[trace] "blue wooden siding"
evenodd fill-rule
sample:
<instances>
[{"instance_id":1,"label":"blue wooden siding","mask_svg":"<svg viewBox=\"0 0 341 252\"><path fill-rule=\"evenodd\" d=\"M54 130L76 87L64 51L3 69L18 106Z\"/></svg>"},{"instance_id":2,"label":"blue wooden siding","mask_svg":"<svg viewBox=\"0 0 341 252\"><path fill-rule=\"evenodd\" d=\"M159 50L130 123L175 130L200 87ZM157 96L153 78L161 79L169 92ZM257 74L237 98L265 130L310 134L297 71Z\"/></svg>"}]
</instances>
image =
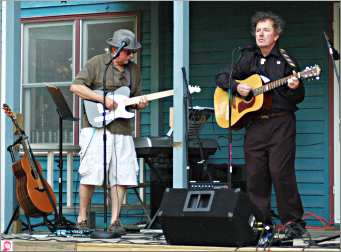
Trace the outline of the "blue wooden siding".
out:
<instances>
[{"instance_id":1,"label":"blue wooden siding","mask_svg":"<svg viewBox=\"0 0 341 252\"><path fill-rule=\"evenodd\" d=\"M58 1L36 2L37 1L28 2L24 1L21 6L21 17L26 18L48 16L73 15L115 12L138 12L140 16L140 29L141 41L143 48L140 59L141 66L142 88L142 93L149 93L150 89L150 11L149 2L136 2L80 1L74 1L63 4ZM122 209L121 215L123 218L123 223L136 223L144 220L143 211L139 209L128 209ZM74 162L74 167L73 176L74 180L73 185L74 190L72 199L76 208L79 203L78 191L79 183L78 167L80 159L76 158ZM149 109L142 112L141 129L143 135L149 135L150 130ZM103 205L103 192L101 188L97 188L93 196L92 204L98 204ZM63 185L63 204L66 204L66 158L64 161L63 181L65 181ZM54 190L58 199L58 183L57 178L58 170L57 163L55 163L54 176ZM132 190L128 190L127 200L131 204L137 204L137 198ZM103 213L96 213L96 223L98 227L103 227ZM68 212L65 216L71 220L74 221L79 212ZM145 191L146 203L149 204L149 187ZM46 167L46 159L40 159L43 167ZM146 166L147 171L145 177L149 177L149 170ZM110 222L111 211L108 211L108 217Z\"/></svg>"},{"instance_id":2,"label":"blue wooden siding","mask_svg":"<svg viewBox=\"0 0 341 252\"><path fill-rule=\"evenodd\" d=\"M301 67L319 64L322 68L321 80L306 82L306 96L304 102L298 105L300 110L296 113L297 117L296 171L299 190L302 196L305 211L314 213L328 219L330 218L329 199L329 133L328 60L327 50L323 38L322 31L328 31L329 23L329 10L328 3L305 3L294 2L288 3L258 2L190 2L190 62L189 77L190 83L201 86L203 92L193 95L194 105L213 107L213 95L215 87L214 77L216 73L230 67L232 50L238 46L243 46L255 43L251 33L250 20L255 11L272 11L282 16L287 23L280 43L288 52L296 57ZM172 84L172 26L167 26L167 18L172 24L172 5L161 11L164 19L160 25L164 39L160 38L160 46L165 49L160 56L162 60L161 82L169 88ZM212 117L210 122L205 124L201 132L201 137L217 139L221 149L210 158L209 163L227 163L227 131L218 127ZM233 163L244 164L243 152L244 130L233 132ZM168 127L168 107L172 105L172 100L163 100L164 128L166 134ZM308 217L308 225L319 225L320 222ZM276 211L275 199L273 205Z\"/></svg>"},{"instance_id":3,"label":"blue wooden siding","mask_svg":"<svg viewBox=\"0 0 341 252\"><path fill-rule=\"evenodd\" d=\"M281 47L285 48L288 52L296 57L301 67L319 64L322 68L322 74L320 80L316 81L306 82L306 97L303 103L299 104L300 109L297 113L297 148L296 171L299 190L302 196L305 211L317 214L329 220L329 148L328 129L329 125L328 68L327 50L321 33L328 30L328 18L329 14L328 3L305 3L293 2L289 3L257 2L238 2L222 3L192 2L190 6L191 23L190 46L191 53L190 58L190 80L194 83L199 84L204 91L200 94L194 96L195 104L207 106L213 106L212 97L215 88L214 75L231 64L231 55L233 48L250 44L255 41L250 33L250 19L256 10L270 10L282 16L286 23L284 33L280 40ZM226 162L227 150L226 130L218 128L214 121L205 125L202 132L203 136L219 139L221 150L217 151L210 161L214 163ZM243 163L243 130L233 133L233 163ZM308 225L319 225L318 221L310 219Z\"/></svg>"},{"instance_id":4,"label":"blue wooden siding","mask_svg":"<svg viewBox=\"0 0 341 252\"><path fill-rule=\"evenodd\" d=\"M227 68L231 63L231 51L238 46L244 46L254 42L250 32L250 19L256 10L270 10L282 16L286 22L285 30L281 40L281 46L296 57L301 66L319 64L322 68L322 74L319 81L306 82L306 99L299 105L300 109L297 113L297 149L296 170L299 189L302 196L305 210L329 219L329 136L329 131L328 62L328 57L322 34L330 25L328 3L318 2L288 2L190 2L190 61L189 78L190 84L201 86L202 92L193 96L193 104L203 106L213 106L213 95L215 87L214 78L216 73ZM100 1L96 4L90 1L78 3L74 2L61 7L59 3L42 6L42 4L22 2L22 17L29 17L47 15L83 14L128 11L139 11L141 15L141 36L143 47L141 60L143 89L144 94L150 92L150 13L149 4L145 2L112 2ZM160 85L163 90L172 88L173 48L173 11L171 2L160 2ZM201 132L201 137L217 139L221 148L210 158L209 163L227 163L227 131L218 127L212 117L209 122L205 124ZM244 163L243 154L243 145L244 131L233 132L233 163ZM168 114L169 108L172 104L172 98L161 99L162 109L162 131L164 135L168 130ZM150 117L148 108L142 113L141 124L141 132L142 136L150 135ZM102 195L99 190L95 196L95 201L102 202ZM320 225L318 221L309 218L308 225ZM78 167L77 159L74 167ZM74 178L78 178L75 172Z\"/></svg>"}]
</instances>

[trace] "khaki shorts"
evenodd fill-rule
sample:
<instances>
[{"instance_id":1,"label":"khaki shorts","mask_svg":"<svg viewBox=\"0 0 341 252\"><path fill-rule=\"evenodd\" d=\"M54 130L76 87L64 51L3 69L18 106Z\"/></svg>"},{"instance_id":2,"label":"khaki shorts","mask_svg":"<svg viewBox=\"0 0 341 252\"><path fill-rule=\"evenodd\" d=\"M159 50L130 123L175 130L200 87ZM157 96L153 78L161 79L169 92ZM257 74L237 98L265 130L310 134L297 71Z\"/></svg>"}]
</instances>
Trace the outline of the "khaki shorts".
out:
<instances>
[{"instance_id":1,"label":"khaki shorts","mask_svg":"<svg viewBox=\"0 0 341 252\"><path fill-rule=\"evenodd\" d=\"M132 136L113 134L106 130L107 138L106 161L107 177L111 186L116 185L133 186L137 186L137 176L139 168L138 166L134 144ZM81 149L80 154L80 164L79 171L81 184L95 185L99 186L103 184L104 179L103 162L103 129L87 128L82 128L80 135L80 145Z\"/></svg>"}]
</instances>

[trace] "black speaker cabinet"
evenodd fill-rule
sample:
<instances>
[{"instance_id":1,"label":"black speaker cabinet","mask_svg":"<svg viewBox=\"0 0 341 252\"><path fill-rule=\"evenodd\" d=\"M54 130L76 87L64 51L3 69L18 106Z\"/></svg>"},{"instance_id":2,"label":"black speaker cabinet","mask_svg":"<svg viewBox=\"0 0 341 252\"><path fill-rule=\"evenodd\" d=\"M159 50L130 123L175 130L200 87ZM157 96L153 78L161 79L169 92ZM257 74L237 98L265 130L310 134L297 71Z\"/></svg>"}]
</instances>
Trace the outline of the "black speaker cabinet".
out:
<instances>
[{"instance_id":1,"label":"black speaker cabinet","mask_svg":"<svg viewBox=\"0 0 341 252\"><path fill-rule=\"evenodd\" d=\"M223 246L234 246L251 245L256 243L259 235L257 231L253 227L255 222L260 220L260 212L249 200L246 194L240 191L235 191L228 189L219 189L203 191L201 190L175 189L166 189L163 196L158 217L162 227L166 240L169 244L184 245Z\"/></svg>"}]
</instances>

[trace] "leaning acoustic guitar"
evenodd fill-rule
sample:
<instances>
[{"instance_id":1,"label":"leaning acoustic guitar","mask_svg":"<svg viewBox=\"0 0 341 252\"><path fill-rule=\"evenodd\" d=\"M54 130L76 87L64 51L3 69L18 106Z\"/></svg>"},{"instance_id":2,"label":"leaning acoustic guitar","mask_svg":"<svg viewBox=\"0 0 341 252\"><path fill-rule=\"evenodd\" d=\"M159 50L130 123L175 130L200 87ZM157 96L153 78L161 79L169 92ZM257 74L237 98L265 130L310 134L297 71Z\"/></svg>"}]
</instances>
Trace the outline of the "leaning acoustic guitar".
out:
<instances>
[{"instance_id":1,"label":"leaning acoustic guitar","mask_svg":"<svg viewBox=\"0 0 341 252\"><path fill-rule=\"evenodd\" d=\"M40 163L34 159L29 143L28 138L18 124L15 115L7 104L3 104L3 109L7 116L11 119L15 126L19 136L21 146L22 145L24 153L22 157L14 162L12 166L14 174L16 178L16 194L19 205L21 206L27 216L33 217L37 217L49 214L50 213L55 210L56 199L52 189L43 177L42 174L42 169Z\"/></svg>"},{"instance_id":2,"label":"leaning acoustic guitar","mask_svg":"<svg viewBox=\"0 0 341 252\"><path fill-rule=\"evenodd\" d=\"M241 97L236 96L232 95L231 122L231 128L236 129L240 128L239 122L242 117L248 113L256 111L262 108L264 100L264 93L286 84L288 80L294 76L292 75L264 84L260 75L254 74L244 80L237 80L238 83L245 83L249 85L252 89L252 98L247 101ZM218 87L215 89L214 100L215 117L218 125L223 128L229 128L229 103L228 101L229 93ZM313 67L308 67L304 70L295 74L295 78L304 79L318 77L320 75L321 69L317 64Z\"/></svg>"}]
</instances>

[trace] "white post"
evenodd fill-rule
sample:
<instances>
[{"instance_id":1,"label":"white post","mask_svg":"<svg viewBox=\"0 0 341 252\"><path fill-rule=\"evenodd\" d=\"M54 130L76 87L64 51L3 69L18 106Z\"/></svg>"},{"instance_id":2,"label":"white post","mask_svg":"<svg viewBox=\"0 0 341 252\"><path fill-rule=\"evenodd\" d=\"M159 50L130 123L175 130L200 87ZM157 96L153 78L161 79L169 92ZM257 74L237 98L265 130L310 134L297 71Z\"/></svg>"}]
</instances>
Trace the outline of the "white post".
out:
<instances>
[{"instance_id":1,"label":"white post","mask_svg":"<svg viewBox=\"0 0 341 252\"><path fill-rule=\"evenodd\" d=\"M174 50L173 73L174 99L173 97L174 109L174 128L173 143L174 141L173 150L173 188L183 188L187 187L187 143L185 137L186 129L184 107L184 82L181 68L185 67L187 75L189 71L189 1L174 1Z\"/></svg>"},{"instance_id":2,"label":"white post","mask_svg":"<svg viewBox=\"0 0 341 252\"><path fill-rule=\"evenodd\" d=\"M340 168L341 160L340 162L341 152L340 144L341 140L341 95L340 84L337 80L336 74L334 72L334 182L333 195L330 197L334 197L334 222L340 224ZM335 48L340 52L340 7L340 2L334 4L334 21L333 19L334 44ZM340 60L335 62L337 65L338 73L340 76Z\"/></svg>"},{"instance_id":3,"label":"white post","mask_svg":"<svg viewBox=\"0 0 341 252\"><path fill-rule=\"evenodd\" d=\"M54 166L54 155L53 151L48 151L47 156L47 181L50 185L53 190L53 180L54 172L53 174Z\"/></svg>"},{"instance_id":4,"label":"white post","mask_svg":"<svg viewBox=\"0 0 341 252\"><path fill-rule=\"evenodd\" d=\"M71 207L72 205L72 201L73 185L72 181L73 177L73 153L74 152L70 151L68 152L67 153L67 207Z\"/></svg>"},{"instance_id":5,"label":"white post","mask_svg":"<svg viewBox=\"0 0 341 252\"><path fill-rule=\"evenodd\" d=\"M145 179L144 181L144 160L143 158L139 158L139 169L140 167L139 174L139 183L144 183ZM142 201L144 202L145 198L144 200L144 186L143 186L139 188L139 195Z\"/></svg>"},{"instance_id":6,"label":"white post","mask_svg":"<svg viewBox=\"0 0 341 252\"><path fill-rule=\"evenodd\" d=\"M20 111L20 83L20 9L20 1L2 1L2 23L1 74L1 105L6 102L10 107L15 112ZM14 139L12 131L12 125L10 121L3 113L0 114L1 122L0 126L1 134L0 142L1 148L0 164L1 168L0 185L1 185L0 216L0 232L3 232L8 225L14 209L14 176L11 168L12 162L11 158L6 148L13 143Z\"/></svg>"}]
</instances>

